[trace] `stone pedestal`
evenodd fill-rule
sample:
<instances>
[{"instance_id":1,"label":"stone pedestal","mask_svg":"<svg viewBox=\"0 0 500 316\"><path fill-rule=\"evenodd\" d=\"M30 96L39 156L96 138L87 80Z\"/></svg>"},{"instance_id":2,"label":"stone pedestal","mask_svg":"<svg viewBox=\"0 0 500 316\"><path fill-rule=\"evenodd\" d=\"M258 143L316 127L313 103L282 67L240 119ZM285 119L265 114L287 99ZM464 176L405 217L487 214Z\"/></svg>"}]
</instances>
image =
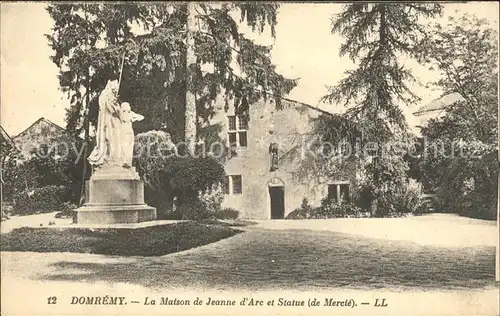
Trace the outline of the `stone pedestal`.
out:
<instances>
[{"instance_id":1,"label":"stone pedestal","mask_svg":"<svg viewBox=\"0 0 500 316\"><path fill-rule=\"evenodd\" d=\"M77 224L123 224L136 223L156 220L156 209L145 204L144 199L144 185L134 168L126 169L117 167L102 169L95 172L85 185L85 205L77 210Z\"/></svg>"}]
</instances>

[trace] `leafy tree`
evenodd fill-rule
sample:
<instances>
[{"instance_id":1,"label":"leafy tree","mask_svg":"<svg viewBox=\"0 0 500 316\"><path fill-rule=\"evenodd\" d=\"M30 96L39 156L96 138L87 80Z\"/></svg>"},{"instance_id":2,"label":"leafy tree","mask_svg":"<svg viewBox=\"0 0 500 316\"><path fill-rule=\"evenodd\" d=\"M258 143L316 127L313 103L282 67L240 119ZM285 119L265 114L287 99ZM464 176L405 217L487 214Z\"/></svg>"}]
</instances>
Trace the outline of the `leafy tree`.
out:
<instances>
[{"instance_id":1,"label":"leafy tree","mask_svg":"<svg viewBox=\"0 0 500 316\"><path fill-rule=\"evenodd\" d=\"M419 166L424 184L436 192L446 209L468 216L492 219L496 217L497 183L498 164L497 159L497 146L498 66L497 62L498 50L497 32L484 20L465 15L459 18L451 18L448 24L444 26L435 23L420 47L426 57L430 67L435 68L439 73L439 79L432 83L443 90L443 95L455 94L459 96L456 101L448 105L445 116L430 120L426 126L422 128L421 155Z\"/></svg>"},{"instance_id":2,"label":"leafy tree","mask_svg":"<svg viewBox=\"0 0 500 316\"><path fill-rule=\"evenodd\" d=\"M3 197L4 201L13 202L16 192L25 192L29 191L33 188L37 187L37 183L38 176L33 165L22 163L22 155L18 152L12 152L9 156L5 157L3 168Z\"/></svg>"},{"instance_id":3,"label":"leafy tree","mask_svg":"<svg viewBox=\"0 0 500 316\"><path fill-rule=\"evenodd\" d=\"M281 96L289 92L296 84L295 80L288 79L277 73L270 59L270 47L256 44L239 31L239 22L245 23L257 32L263 32L267 26L274 37L278 5L241 3L199 4L172 3L168 4L133 3L129 4L87 4L50 4L47 9L54 22L53 33L47 36L55 53L52 59L60 69L60 87L70 95L71 105L67 114L68 128L78 133L84 128L85 106L88 110L90 121L95 124L97 117L97 97L108 79L118 78L123 55L125 55L120 97L132 103L137 112L146 113L146 119L138 125L138 132L156 129L169 132L175 142L184 140L184 128L186 124L186 96L188 92L195 96L197 116L207 120L213 113L213 100L223 92L227 102L233 102L239 110L244 112L245 108L269 92L279 101ZM194 42L189 48L194 51L194 62L187 62L188 44L186 40L192 36ZM205 65L212 65L213 71L203 71ZM239 12L240 20L235 17ZM84 101L88 95L88 104Z\"/></svg>"},{"instance_id":4,"label":"leafy tree","mask_svg":"<svg viewBox=\"0 0 500 316\"><path fill-rule=\"evenodd\" d=\"M437 81L431 83L443 90L443 95L455 94L460 96L457 101L449 105L449 114L443 121L447 128L441 130L442 136L447 136L453 138L475 139L487 143L496 143L497 139L498 71L498 33L488 25L486 20L467 15L457 18L450 18L448 25L434 24L432 29L419 47L427 59L428 64L439 72L440 76Z\"/></svg>"},{"instance_id":5,"label":"leafy tree","mask_svg":"<svg viewBox=\"0 0 500 316\"><path fill-rule=\"evenodd\" d=\"M31 191L47 186L61 186L66 188L64 195L60 197L63 202L70 202L78 204L82 182L81 176L83 160L79 159L78 154L71 150L67 151L64 155L61 150L42 145L45 149L34 149L34 153L31 158L27 159L20 154L13 153L8 158L6 164L4 177L6 184L6 190L5 194L7 200L12 200L16 193L27 195Z\"/></svg>"}]
</instances>

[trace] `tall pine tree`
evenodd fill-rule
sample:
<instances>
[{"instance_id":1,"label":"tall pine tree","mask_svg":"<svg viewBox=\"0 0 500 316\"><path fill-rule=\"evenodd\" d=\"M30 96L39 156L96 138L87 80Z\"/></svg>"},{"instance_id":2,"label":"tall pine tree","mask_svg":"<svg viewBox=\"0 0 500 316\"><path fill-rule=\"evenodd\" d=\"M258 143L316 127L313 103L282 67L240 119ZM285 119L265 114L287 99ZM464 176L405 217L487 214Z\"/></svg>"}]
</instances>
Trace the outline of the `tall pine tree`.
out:
<instances>
[{"instance_id":1,"label":"tall pine tree","mask_svg":"<svg viewBox=\"0 0 500 316\"><path fill-rule=\"evenodd\" d=\"M332 103L343 103L348 106L347 115L362 126L366 140L381 141L391 140L397 132L405 132L407 128L406 121L401 109L401 105L410 105L419 99L410 89L408 84L415 79L409 70L400 61L400 57L413 57L418 58L416 47L424 31L423 27L419 22L419 18L440 16L442 8L440 4L424 3L411 4L383 3L371 4L365 3L344 5L343 11L332 19L332 33L339 33L345 40L341 45L340 56L347 56L358 65L356 69L347 71L344 78L335 86L330 88L323 100Z\"/></svg>"},{"instance_id":2,"label":"tall pine tree","mask_svg":"<svg viewBox=\"0 0 500 316\"><path fill-rule=\"evenodd\" d=\"M347 56L357 64L357 68L346 72L344 78L335 86L330 88L323 100L332 103L343 103L348 108L345 114L348 119L352 120L361 131L363 144L370 142L376 145L377 152L375 158L360 163L367 177L366 182L372 197L372 214L377 213L378 198L391 196L405 182L407 166L402 158L390 152L384 159L380 159L382 145L388 142L404 140L407 135L407 124L401 106L414 104L419 98L409 89L409 83L415 80L410 70L399 61L401 57L420 58L416 47L423 36L424 28L418 19L434 17L441 14L442 6L438 4L426 3L404 4L392 3L358 3L345 5L340 13L332 19L332 33L339 33L344 39L340 51L340 56Z\"/></svg>"}]
</instances>

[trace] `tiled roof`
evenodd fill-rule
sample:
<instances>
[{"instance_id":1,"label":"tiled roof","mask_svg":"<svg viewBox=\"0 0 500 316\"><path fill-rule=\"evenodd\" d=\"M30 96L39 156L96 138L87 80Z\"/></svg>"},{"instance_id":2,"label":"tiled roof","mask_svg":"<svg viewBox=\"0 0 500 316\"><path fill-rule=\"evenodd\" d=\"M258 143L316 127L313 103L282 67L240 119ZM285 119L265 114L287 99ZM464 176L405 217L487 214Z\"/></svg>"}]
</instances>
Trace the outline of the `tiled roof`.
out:
<instances>
[{"instance_id":1,"label":"tiled roof","mask_svg":"<svg viewBox=\"0 0 500 316\"><path fill-rule=\"evenodd\" d=\"M68 133L68 131L62 127L58 125L43 117L41 117L33 123L27 128L20 133L13 137L13 139L15 139L23 135L32 128L41 122L43 122L48 123L48 124L53 126L57 129L61 131L61 132Z\"/></svg>"}]
</instances>

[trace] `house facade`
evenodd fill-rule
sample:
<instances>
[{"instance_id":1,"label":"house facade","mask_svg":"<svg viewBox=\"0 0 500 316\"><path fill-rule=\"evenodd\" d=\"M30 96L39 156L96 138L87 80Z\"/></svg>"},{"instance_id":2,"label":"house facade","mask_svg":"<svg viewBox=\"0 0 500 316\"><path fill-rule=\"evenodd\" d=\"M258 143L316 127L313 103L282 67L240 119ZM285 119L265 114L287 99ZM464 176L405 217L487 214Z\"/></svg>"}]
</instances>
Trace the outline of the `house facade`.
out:
<instances>
[{"instance_id":1,"label":"house facade","mask_svg":"<svg viewBox=\"0 0 500 316\"><path fill-rule=\"evenodd\" d=\"M84 154L84 149L82 140L74 136L65 129L45 118L41 117L23 131L9 140L12 148L7 156L2 156L2 175L9 171L9 168L15 168L25 163L35 157L41 158L50 156L57 160L63 161L68 157L76 163ZM14 173L23 178L12 179L8 179L13 181L5 183L7 179L2 177L2 201L13 202L15 193L21 191L30 192L40 187L38 180L38 175L33 174L35 171L27 172L23 168L21 173ZM16 182L18 186L21 182L23 184L19 187L15 187ZM6 137L2 131L2 138ZM3 152L3 143L2 145L2 154Z\"/></svg>"},{"instance_id":2,"label":"house facade","mask_svg":"<svg viewBox=\"0 0 500 316\"><path fill-rule=\"evenodd\" d=\"M463 99L458 93L453 93L434 99L429 103L423 106L412 114L417 118L418 122L418 127L426 127L430 119L437 119L444 116L446 112L450 105L454 103Z\"/></svg>"},{"instance_id":3,"label":"house facade","mask_svg":"<svg viewBox=\"0 0 500 316\"><path fill-rule=\"evenodd\" d=\"M224 102L217 102L215 114L209 125L219 125L219 138L223 140L224 144L232 148L231 157L226 159L224 165L227 178L224 193L223 207L229 207L239 211L239 217L245 219L283 219L302 204L303 199L307 198L311 205L318 206L325 197L332 197L340 203L348 201L354 192L357 179L355 164L343 164L339 171L329 177L312 172L308 173L305 167L315 153L309 146L311 140L314 121L322 115L331 115L312 106L292 100L282 99L282 106L278 108L272 99L258 101L250 106L248 116L237 115L232 104L227 109ZM68 144L75 144L75 138L62 128L46 119L41 118L12 140L27 160L34 154L33 150L38 149L41 145ZM81 149L77 145L76 150Z\"/></svg>"},{"instance_id":4,"label":"house facade","mask_svg":"<svg viewBox=\"0 0 500 316\"><path fill-rule=\"evenodd\" d=\"M304 165L313 154L309 146L312 135L313 121L321 115L331 115L312 106L292 100L283 99L279 110L272 98L249 105L248 116L236 115L234 106L225 109L222 101L211 124L221 125L220 138L225 140L234 154L225 163L227 181L223 206L235 209L240 213L239 218L256 219L281 219L300 206L305 197L311 205L319 205L322 199L328 196L333 197L340 202L349 200L356 177L355 164L348 164L332 177L304 172Z\"/></svg>"}]
</instances>

